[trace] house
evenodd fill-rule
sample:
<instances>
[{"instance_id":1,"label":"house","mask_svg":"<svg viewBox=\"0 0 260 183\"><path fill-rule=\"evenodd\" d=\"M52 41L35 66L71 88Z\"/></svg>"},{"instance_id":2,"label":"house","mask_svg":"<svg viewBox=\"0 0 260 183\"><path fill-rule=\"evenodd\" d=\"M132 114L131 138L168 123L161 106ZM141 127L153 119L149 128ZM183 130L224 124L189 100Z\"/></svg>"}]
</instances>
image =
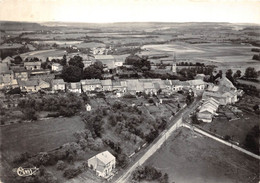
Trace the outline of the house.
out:
<instances>
[{"instance_id":1,"label":"house","mask_svg":"<svg viewBox=\"0 0 260 183\"><path fill-rule=\"evenodd\" d=\"M194 79L196 80L191 80L187 81L187 82L191 88L193 88L197 90L204 90L206 85L206 84L203 80L199 79Z\"/></svg>"},{"instance_id":2,"label":"house","mask_svg":"<svg viewBox=\"0 0 260 183\"><path fill-rule=\"evenodd\" d=\"M121 94L117 94L121 96L123 92L124 94L127 90L127 82L123 80L113 80L112 83L113 90L114 90L120 93Z\"/></svg>"},{"instance_id":3,"label":"house","mask_svg":"<svg viewBox=\"0 0 260 183\"><path fill-rule=\"evenodd\" d=\"M114 63L115 67L119 67L123 66L123 62L118 60L117 59Z\"/></svg>"},{"instance_id":4,"label":"house","mask_svg":"<svg viewBox=\"0 0 260 183\"><path fill-rule=\"evenodd\" d=\"M35 61L37 62L24 62L24 66L26 70L40 70L41 68L41 62L39 61Z\"/></svg>"},{"instance_id":5,"label":"house","mask_svg":"<svg viewBox=\"0 0 260 183\"><path fill-rule=\"evenodd\" d=\"M102 88L101 81L98 79L87 79L85 80L81 80L80 83L81 83L83 92L93 91L97 90L101 90Z\"/></svg>"},{"instance_id":6,"label":"house","mask_svg":"<svg viewBox=\"0 0 260 183\"><path fill-rule=\"evenodd\" d=\"M174 92L181 91L182 90L184 86L183 87L183 82L182 82L178 80L171 80L172 86L172 91Z\"/></svg>"},{"instance_id":7,"label":"house","mask_svg":"<svg viewBox=\"0 0 260 183\"><path fill-rule=\"evenodd\" d=\"M212 122L212 119L216 113L219 106L219 102L213 98L210 98L206 100L202 105L198 113L197 114L197 119L202 121L205 122L209 123Z\"/></svg>"},{"instance_id":8,"label":"house","mask_svg":"<svg viewBox=\"0 0 260 183\"><path fill-rule=\"evenodd\" d=\"M206 78L205 74L197 74L195 77L196 80L204 80L205 76Z\"/></svg>"},{"instance_id":9,"label":"house","mask_svg":"<svg viewBox=\"0 0 260 183\"><path fill-rule=\"evenodd\" d=\"M102 152L93 157L88 160L88 167L96 172L96 175L105 178L109 178L109 177L114 174L112 173L113 169L115 169L116 162L116 158L108 151L103 151L105 152Z\"/></svg>"},{"instance_id":10,"label":"house","mask_svg":"<svg viewBox=\"0 0 260 183\"><path fill-rule=\"evenodd\" d=\"M125 81L127 81L127 91L131 94L136 94L138 92L142 92L144 91L143 84L137 79L130 79Z\"/></svg>"},{"instance_id":11,"label":"house","mask_svg":"<svg viewBox=\"0 0 260 183\"><path fill-rule=\"evenodd\" d=\"M94 63L90 60L83 60L84 68L83 68L84 70L87 66L88 67Z\"/></svg>"},{"instance_id":12,"label":"house","mask_svg":"<svg viewBox=\"0 0 260 183\"><path fill-rule=\"evenodd\" d=\"M29 72L24 68L20 67L17 67L12 69L14 73L14 78L16 79L25 81L28 80L29 76Z\"/></svg>"},{"instance_id":13,"label":"house","mask_svg":"<svg viewBox=\"0 0 260 183\"><path fill-rule=\"evenodd\" d=\"M115 58L111 55L94 55L95 60L98 61L102 62L102 63L104 66L105 67L109 69L113 69L116 68L115 63Z\"/></svg>"},{"instance_id":14,"label":"house","mask_svg":"<svg viewBox=\"0 0 260 183\"><path fill-rule=\"evenodd\" d=\"M143 83L143 88L145 93L148 94L152 95L153 94L157 94L157 91L153 83L151 82L143 82L142 85Z\"/></svg>"},{"instance_id":15,"label":"house","mask_svg":"<svg viewBox=\"0 0 260 183\"><path fill-rule=\"evenodd\" d=\"M225 105L234 103L238 101L238 96L240 93L228 79L224 76L221 78L217 79L217 81L218 85L209 85L208 89L203 93L202 98L203 99L205 100L209 98L213 98L219 102L221 106L222 105Z\"/></svg>"},{"instance_id":16,"label":"house","mask_svg":"<svg viewBox=\"0 0 260 183\"><path fill-rule=\"evenodd\" d=\"M82 93L81 87L81 83L80 82L76 82L74 83L67 83L66 85L67 87L66 88L68 92L78 93Z\"/></svg>"},{"instance_id":17,"label":"house","mask_svg":"<svg viewBox=\"0 0 260 183\"><path fill-rule=\"evenodd\" d=\"M6 58L1 61L1 63L7 63L8 66L9 64L9 67L14 60L12 57L8 56Z\"/></svg>"},{"instance_id":18,"label":"house","mask_svg":"<svg viewBox=\"0 0 260 183\"><path fill-rule=\"evenodd\" d=\"M66 86L65 83L63 79L53 79L52 82L52 90L55 91L65 91Z\"/></svg>"},{"instance_id":19,"label":"house","mask_svg":"<svg viewBox=\"0 0 260 183\"><path fill-rule=\"evenodd\" d=\"M63 70L63 66L61 64L57 63L52 63L51 70L54 71L59 72Z\"/></svg>"},{"instance_id":20,"label":"house","mask_svg":"<svg viewBox=\"0 0 260 183\"><path fill-rule=\"evenodd\" d=\"M18 79L19 88L20 86L21 91L26 92L38 92L39 90L46 89L50 88L50 84L47 82L40 79L35 79L37 80L33 80L19 81Z\"/></svg>"},{"instance_id":21,"label":"house","mask_svg":"<svg viewBox=\"0 0 260 183\"><path fill-rule=\"evenodd\" d=\"M22 92L27 92L29 93L34 92L38 92L38 88L39 84L38 80L28 80L24 81L18 80L18 83L20 88Z\"/></svg>"},{"instance_id":22,"label":"house","mask_svg":"<svg viewBox=\"0 0 260 183\"><path fill-rule=\"evenodd\" d=\"M85 107L86 107L86 111L91 111L92 108L91 107L89 104L86 104Z\"/></svg>"},{"instance_id":23,"label":"house","mask_svg":"<svg viewBox=\"0 0 260 183\"><path fill-rule=\"evenodd\" d=\"M5 87L11 87L17 85L17 83L16 79L14 79L13 71L9 69L9 65L6 63L0 63L0 89L4 88Z\"/></svg>"},{"instance_id":24,"label":"house","mask_svg":"<svg viewBox=\"0 0 260 183\"><path fill-rule=\"evenodd\" d=\"M101 80L102 90L105 91L112 91L113 89L112 84L112 80L110 79L106 79L108 80Z\"/></svg>"}]
</instances>

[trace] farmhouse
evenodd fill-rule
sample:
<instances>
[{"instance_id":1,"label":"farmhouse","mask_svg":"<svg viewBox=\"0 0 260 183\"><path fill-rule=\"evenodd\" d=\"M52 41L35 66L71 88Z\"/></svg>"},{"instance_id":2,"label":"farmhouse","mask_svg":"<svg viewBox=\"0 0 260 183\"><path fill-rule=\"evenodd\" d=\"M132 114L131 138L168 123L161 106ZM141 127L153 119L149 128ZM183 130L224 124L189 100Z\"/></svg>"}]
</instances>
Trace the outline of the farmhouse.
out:
<instances>
[{"instance_id":1,"label":"farmhouse","mask_svg":"<svg viewBox=\"0 0 260 183\"><path fill-rule=\"evenodd\" d=\"M101 82L99 79L87 79L85 80L81 80L80 83L81 83L83 92L93 91L97 90L101 90L102 89Z\"/></svg>"},{"instance_id":2,"label":"farmhouse","mask_svg":"<svg viewBox=\"0 0 260 183\"><path fill-rule=\"evenodd\" d=\"M201 107L199 112L197 114L197 119L202 121L205 122L209 123L212 122L212 119L216 113L217 110L219 106L219 102L217 101L213 98L210 98L204 102Z\"/></svg>"},{"instance_id":3,"label":"farmhouse","mask_svg":"<svg viewBox=\"0 0 260 183\"><path fill-rule=\"evenodd\" d=\"M110 79L106 79L108 80L101 80L101 83L103 91L112 91L113 87L112 86L112 80Z\"/></svg>"},{"instance_id":4,"label":"farmhouse","mask_svg":"<svg viewBox=\"0 0 260 183\"><path fill-rule=\"evenodd\" d=\"M88 160L88 167L96 172L96 175L104 178L108 178L113 174L112 171L114 169L115 169L116 162L116 158L108 151L103 151L105 152L102 152L93 157Z\"/></svg>"},{"instance_id":5,"label":"farmhouse","mask_svg":"<svg viewBox=\"0 0 260 183\"><path fill-rule=\"evenodd\" d=\"M55 91L65 91L65 83L63 79L55 79L53 80L52 81L52 90Z\"/></svg>"},{"instance_id":6,"label":"farmhouse","mask_svg":"<svg viewBox=\"0 0 260 183\"><path fill-rule=\"evenodd\" d=\"M204 90L206 85L206 84L203 80L199 79L195 79L197 80L190 80L186 82L190 85L190 87L195 89L198 90Z\"/></svg>"},{"instance_id":7,"label":"farmhouse","mask_svg":"<svg viewBox=\"0 0 260 183\"><path fill-rule=\"evenodd\" d=\"M50 87L50 84L49 83L44 81L40 79L41 80L30 80L22 81L18 81L18 83L20 87L21 91L25 92L29 92L29 93L33 92L37 92L41 89L46 89Z\"/></svg>"},{"instance_id":8,"label":"farmhouse","mask_svg":"<svg viewBox=\"0 0 260 183\"><path fill-rule=\"evenodd\" d=\"M24 66L26 70L40 70L41 68L41 62L39 61L35 61L37 62L24 62Z\"/></svg>"},{"instance_id":9,"label":"farmhouse","mask_svg":"<svg viewBox=\"0 0 260 183\"><path fill-rule=\"evenodd\" d=\"M202 98L205 100L209 98L213 98L217 100L220 104L221 105L225 105L234 103L238 101L238 99L237 97L240 93L240 91L237 91L237 90L234 86L226 77L222 77L222 78L217 80L219 85L213 86L210 85L208 89L203 93Z\"/></svg>"},{"instance_id":10,"label":"farmhouse","mask_svg":"<svg viewBox=\"0 0 260 183\"><path fill-rule=\"evenodd\" d=\"M82 92L81 87L81 83L79 82L75 82L77 83L68 83L66 84L67 88L67 91L75 93L81 93Z\"/></svg>"}]
</instances>

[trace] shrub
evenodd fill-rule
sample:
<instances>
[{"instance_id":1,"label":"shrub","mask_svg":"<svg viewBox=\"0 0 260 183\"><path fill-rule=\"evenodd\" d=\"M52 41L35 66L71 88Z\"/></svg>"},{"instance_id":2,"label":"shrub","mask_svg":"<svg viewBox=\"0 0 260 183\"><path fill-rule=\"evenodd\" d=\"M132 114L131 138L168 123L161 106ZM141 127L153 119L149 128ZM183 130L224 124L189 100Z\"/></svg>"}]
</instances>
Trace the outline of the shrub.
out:
<instances>
[{"instance_id":1,"label":"shrub","mask_svg":"<svg viewBox=\"0 0 260 183\"><path fill-rule=\"evenodd\" d=\"M65 170L63 174L63 176L69 179L73 178L80 174L82 171L78 168L69 168Z\"/></svg>"},{"instance_id":2,"label":"shrub","mask_svg":"<svg viewBox=\"0 0 260 183\"><path fill-rule=\"evenodd\" d=\"M61 160L60 159L57 163L56 168L57 166L57 170L64 170L66 168L66 164Z\"/></svg>"},{"instance_id":3,"label":"shrub","mask_svg":"<svg viewBox=\"0 0 260 183\"><path fill-rule=\"evenodd\" d=\"M225 135L224 138L224 140L228 141L232 138L228 135Z\"/></svg>"}]
</instances>

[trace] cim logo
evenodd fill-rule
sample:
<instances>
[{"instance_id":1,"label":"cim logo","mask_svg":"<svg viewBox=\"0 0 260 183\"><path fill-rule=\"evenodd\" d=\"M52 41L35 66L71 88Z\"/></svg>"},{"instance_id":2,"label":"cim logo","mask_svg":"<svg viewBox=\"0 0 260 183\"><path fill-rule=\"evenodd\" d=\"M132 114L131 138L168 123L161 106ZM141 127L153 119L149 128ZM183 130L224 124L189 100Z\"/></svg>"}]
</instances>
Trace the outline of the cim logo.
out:
<instances>
[{"instance_id":1,"label":"cim logo","mask_svg":"<svg viewBox=\"0 0 260 183\"><path fill-rule=\"evenodd\" d=\"M33 168L25 168L19 167L19 169L18 167L16 171L18 175L19 176L23 177L30 176L37 174L35 173L40 169L35 167Z\"/></svg>"}]
</instances>

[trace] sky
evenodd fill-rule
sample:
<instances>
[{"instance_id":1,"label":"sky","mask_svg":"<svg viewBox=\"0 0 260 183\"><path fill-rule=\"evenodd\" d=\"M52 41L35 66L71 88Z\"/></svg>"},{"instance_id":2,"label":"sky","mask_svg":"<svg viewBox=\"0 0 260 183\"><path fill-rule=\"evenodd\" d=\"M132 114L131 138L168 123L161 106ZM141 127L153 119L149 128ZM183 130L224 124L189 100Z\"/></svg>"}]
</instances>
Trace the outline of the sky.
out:
<instances>
[{"instance_id":1,"label":"sky","mask_svg":"<svg viewBox=\"0 0 260 183\"><path fill-rule=\"evenodd\" d=\"M107 23L114 22L220 22L243 23L255 23L260 24L260 0L0 0L0 20L17 21L45 22L50 21L73 22Z\"/></svg>"}]
</instances>

